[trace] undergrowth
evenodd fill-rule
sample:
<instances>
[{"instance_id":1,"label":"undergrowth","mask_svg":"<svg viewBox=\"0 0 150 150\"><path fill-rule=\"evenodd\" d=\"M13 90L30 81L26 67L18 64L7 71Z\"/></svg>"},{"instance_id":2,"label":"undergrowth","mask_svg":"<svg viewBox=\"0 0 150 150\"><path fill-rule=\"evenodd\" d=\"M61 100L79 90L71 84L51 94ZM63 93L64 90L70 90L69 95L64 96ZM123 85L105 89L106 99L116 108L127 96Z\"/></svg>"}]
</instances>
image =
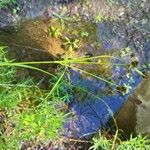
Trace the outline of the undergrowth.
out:
<instances>
[{"instance_id":1,"label":"undergrowth","mask_svg":"<svg viewBox=\"0 0 150 150\"><path fill-rule=\"evenodd\" d=\"M129 140L125 141L121 141L118 137L115 142L115 144L113 139L108 139L104 136L100 136L96 138L94 137L92 141L93 143L93 145L88 149L91 150L149 150L149 144L150 142L148 138L146 137L141 136L143 135L139 135L136 137L132 137L132 135L131 135Z\"/></svg>"},{"instance_id":2,"label":"undergrowth","mask_svg":"<svg viewBox=\"0 0 150 150\"><path fill-rule=\"evenodd\" d=\"M9 66L0 67L0 115L1 119L0 126L0 149L12 150L16 150L20 148L22 142L27 143L32 141L34 146L38 143L45 143L58 138L64 119L64 114L60 111L56 109L58 103L59 104L58 100L54 97L49 97L49 100L44 100L47 96L48 91L39 89L37 85L33 82L31 78L28 78L18 82L15 77L17 70L15 66L11 66L7 65ZM7 58L7 54L5 51L5 47L0 46L0 64L9 63L13 62ZM42 105L39 104L42 103Z\"/></svg>"}]
</instances>

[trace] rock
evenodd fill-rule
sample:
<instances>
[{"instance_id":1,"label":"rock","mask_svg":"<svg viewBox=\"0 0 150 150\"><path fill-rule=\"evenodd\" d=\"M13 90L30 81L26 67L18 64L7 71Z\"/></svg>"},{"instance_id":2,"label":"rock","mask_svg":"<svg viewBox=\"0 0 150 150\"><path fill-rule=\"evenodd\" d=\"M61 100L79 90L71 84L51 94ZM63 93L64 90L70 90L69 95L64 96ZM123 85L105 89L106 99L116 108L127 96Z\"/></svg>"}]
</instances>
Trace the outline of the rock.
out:
<instances>
[{"instance_id":1,"label":"rock","mask_svg":"<svg viewBox=\"0 0 150 150\"><path fill-rule=\"evenodd\" d=\"M115 117L119 128L123 130L125 134L129 137L129 136L132 132L133 135L140 134L150 134L150 73L147 78L143 80L136 90L133 94L133 95L129 97L127 101L125 103L117 113Z\"/></svg>"}]
</instances>

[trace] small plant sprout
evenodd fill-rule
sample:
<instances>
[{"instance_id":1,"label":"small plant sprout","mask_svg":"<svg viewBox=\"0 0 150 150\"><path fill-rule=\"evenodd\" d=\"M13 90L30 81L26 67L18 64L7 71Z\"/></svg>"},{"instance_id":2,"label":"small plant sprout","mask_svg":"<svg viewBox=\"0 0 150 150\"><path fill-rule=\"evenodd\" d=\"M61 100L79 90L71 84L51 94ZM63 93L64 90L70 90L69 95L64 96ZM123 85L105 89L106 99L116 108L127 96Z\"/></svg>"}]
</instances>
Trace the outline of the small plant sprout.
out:
<instances>
[{"instance_id":1,"label":"small plant sprout","mask_svg":"<svg viewBox=\"0 0 150 150\"><path fill-rule=\"evenodd\" d=\"M49 35L54 38L60 38L62 35L59 28L53 27L55 26L50 26L48 32Z\"/></svg>"},{"instance_id":2,"label":"small plant sprout","mask_svg":"<svg viewBox=\"0 0 150 150\"><path fill-rule=\"evenodd\" d=\"M120 55L121 57L125 57L125 56L129 55L130 51L131 53L131 48L129 47L124 48L126 49L121 50Z\"/></svg>"},{"instance_id":3,"label":"small plant sprout","mask_svg":"<svg viewBox=\"0 0 150 150\"><path fill-rule=\"evenodd\" d=\"M81 31L80 34L80 35L82 38L90 36L89 35L89 33L85 31Z\"/></svg>"},{"instance_id":4,"label":"small plant sprout","mask_svg":"<svg viewBox=\"0 0 150 150\"><path fill-rule=\"evenodd\" d=\"M21 10L19 9L21 8L17 7L13 9L13 14L16 15L17 15L17 13Z\"/></svg>"},{"instance_id":5,"label":"small plant sprout","mask_svg":"<svg viewBox=\"0 0 150 150\"><path fill-rule=\"evenodd\" d=\"M104 16L100 14L95 17L95 22L97 23L103 21L104 17Z\"/></svg>"},{"instance_id":6,"label":"small plant sprout","mask_svg":"<svg viewBox=\"0 0 150 150\"><path fill-rule=\"evenodd\" d=\"M64 44L65 47L67 47L65 48L71 52L80 48L81 44L80 46L80 40L76 39L70 39L67 37L65 37Z\"/></svg>"},{"instance_id":7,"label":"small plant sprout","mask_svg":"<svg viewBox=\"0 0 150 150\"><path fill-rule=\"evenodd\" d=\"M57 14L59 13L53 13L53 15L55 18L53 19L58 19L60 21L62 28L64 28L66 23L70 20L70 18L67 13Z\"/></svg>"}]
</instances>

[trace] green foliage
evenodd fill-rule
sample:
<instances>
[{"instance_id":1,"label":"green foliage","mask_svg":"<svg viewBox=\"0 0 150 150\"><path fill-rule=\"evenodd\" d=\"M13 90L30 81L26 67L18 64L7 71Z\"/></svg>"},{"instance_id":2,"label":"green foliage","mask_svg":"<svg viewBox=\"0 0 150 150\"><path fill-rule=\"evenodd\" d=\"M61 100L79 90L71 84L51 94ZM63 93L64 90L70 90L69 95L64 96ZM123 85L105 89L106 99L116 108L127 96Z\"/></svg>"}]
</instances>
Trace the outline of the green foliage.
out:
<instances>
[{"instance_id":1,"label":"green foliage","mask_svg":"<svg viewBox=\"0 0 150 150\"><path fill-rule=\"evenodd\" d=\"M140 135L138 135L138 136L134 138L131 136L129 140L125 141L122 142L122 140L119 145L116 141L115 146L114 145L113 139L107 139L106 137L102 136L96 137L98 138L94 137L93 140L93 145L88 149L91 150L109 150L113 148L111 147L115 147L115 150L149 150L149 141L150 143L149 139Z\"/></svg>"},{"instance_id":2,"label":"green foliage","mask_svg":"<svg viewBox=\"0 0 150 150\"><path fill-rule=\"evenodd\" d=\"M83 39L83 37L88 37L89 35L89 33L85 31L81 31L80 34L80 35Z\"/></svg>"},{"instance_id":3,"label":"green foliage","mask_svg":"<svg viewBox=\"0 0 150 150\"><path fill-rule=\"evenodd\" d=\"M20 101L21 97L20 94L24 89L25 87L28 88L30 83L30 82L29 78L27 81L23 81L20 83L15 83L17 82L15 78L16 70L16 68L11 66L1 66L0 69L0 108L12 108L16 106L17 106ZM7 58L7 54L5 49L8 47L0 46L0 64L6 63L10 63L13 61L11 61Z\"/></svg>"},{"instance_id":4,"label":"green foliage","mask_svg":"<svg viewBox=\"0 0 150 150\"><path fill-rule=\"evenodd\" d=\"M60 38L62 35L59 28L53 27L55 26L50 26L49 29L48 34L53 37L56 38Z\"/></svg>"},{"instance_id":5,"label":"green foliage","mask_svg":"<svg viewBox=\"0 0 150 150\"><path fill-rule=\"evenodd\" d=\"M58 113L56 109L55 109L52 103L51 103L52 105L49 105L45 104L40 108L23 112L19 117L18 126L16 127L16 131L20 139L23 140L28 141L36 139L36 140L45 142L50 139L53 140L56 138L57 138L58 133L58 129L62 126L63 115L62 113Z\"/></svg>"},{"instance_id":6,"label":"green foliage","mask_svg":"<svg viewBox=\"0 0 150 150\"><path fill-rule=\"evenodd\" d=\"M59 101L61 102L65 102L66 103L71 101L73 96L74 90L73 92L72 87L70 87L68 82L67 79L64 79L60 81L57 85L56 87L55 85L55 90L52 94L52 98L53 97ZM51 83L49 84L56 85L57 82L62 74L63 74L61 70L63 69L61 67L61 69L58 73L57 71L57 75L56 78L52 78L49 82Z\"/></svg>"},{"instance_id":7,"label":"green foliage","mask_svg":"<svg viewBox=\"0 0 150 150\"><path fill-rule=\"evenodd\" d=\"M4 83L2 84L9 82L9 83L13 82L14 79L13 78L15 74L16 71L15 68L13 68L9 66L7 67L1 67L0 72L0 80L1 84ZM10 63L13 62L8 59L7 58L7 52L6 54L5 49L8 48L4 46L0 46L0 63L4 63L2 62L8 63Z\"/></svg>"},{"instance_id":8,"label":"green foliage","mask_svg":"<svg viewBox=\"0 0 150 150\"><path fill-rule=\"evenodd\" d=\"M121 50L120 55L122 57L124 57L130 54L131 52L131 51L130 47L126 47L125 49Z\"/></svg>"},{"instance_id":9,"label":"green foliage","mask_svg":"<svg viewBox=\"0 0 150 150\"><path fill-rule=\"evenodd\" d=\"M76 39L72 39L74 38L70 39L67 37L65 37L64 42L65 43L63 43L67 50L69 50L71 52L80 48L81 44L80 46L80 40Z\"/></svg>"},{"instance_id":10,"label":"green foliage","mask_svg":"<svg viewBox=\"0 0 150 150\"><path fill-rule=\"evenodd\" d=\"M59 20L61 24L62 28L64 28L67 22L71 20L69 19L71 19L65 11L64 12L60 14L56 13L53 13L53 15L55 19L59 19Z\"/></svg>"},{"instance_id":11,"label":"green foliage","mask_svg":"<svg viewBox=\"0 0 150 150\"><path fill-rule=\"evenodd\" d=\"M49 101L45 98L48 92L43 90L39 89L34 82L30 79L26 79L22 81L19 81L15 78L16 70L15 66L11 66L11 61L9 60L5 51L6 47L0 46L0 79L1 77L0 84L0 119L1 117L0 126L0 149L13 150L11 149L18 150L22 142L29 142L34 141L34 144L40 143L44 143L54 139L58 138L62 124L64 120L64 114L56 109L57 102L55 97L51 97L51 101ZM8 64L6 67L1 64Z\"/></svg>"},{"instance_id":12,"label":"green foliage","mask_svg":"<svg viewBox=\"0 0 150 150\"><path fill-rule=\"evenodd\" d=\"M58 113L56 109L54 108L53 104L51 105L44 105L40 108L36 109L32 109L30 110L29 108L21 113L16 112L16 111L14 108L13 111L7 111L8 115L7 120L5 120L5 124L7 131L2 136L5 140L3 141L7 144L0 146L5 146L7 150L11 150L11 148L17 149L21 143L22 142L24 141L29 142L34 141L34 144L43 143L47 143L51 140L52 141L56 139L59 135L58 133L59 130L62 126L62 121L64 118L62 113Z\"/></svg>"},{"instance_id":13,"label":"green foliage","mask_svg":"<svg viewBox=\"0 0 150 150\"><path fill-rule=\"evenodd\" d=\"M99 14L95 17L95 21L96 23L101 22L104 20L104 16L100 14Z\"/></svg>"},{"instance_id":14,"label":"green foliage","mask_svg":"<svg viewBox=\"0 0 150 150\"><path fill-rule=\"evenodd\" d=\"M100 149L105 150L110 150L111 148L111 144L109 140L108 140L104 137L101 137L97 138L93 138L93 145L88 149L91 150L102 150Z\"/></svg>"},{"instance_id":15,"label":"green foliage","mask_svg":"<svg viewBox=\"0 0 150 150\"><path fill-rule=\"evenodd\" d=\"M150 140L148 138L144 137L141 136L143 135L138 135L137 137L133 138L131 134L131 136L130 139L121 143L117 148L117 150L123 150L127 149L131 150L129 149L136 150L149 150L149 144Z\"/></svg>"},{"instance_id":16,"label":"green foliage","mask_svg":"<svg viewBox=\"0 0 150 150\"><path fill-rule=\"evenodd\" d=\"M13 14L16 15L17 15L17 13L21 10L19 9L21 8L17 7L13 9Z\"/></svg>"},{"instance_id":17,"label":"green foliage","mask_svg":"<svg viewBox=\"0 0 150 150\"><path fill-rule=\"evenodd\" d=\"M15 0L0 0L0 8L5 7L7 4L14 3L17 1Z\"/></svg>"}]
</instances>

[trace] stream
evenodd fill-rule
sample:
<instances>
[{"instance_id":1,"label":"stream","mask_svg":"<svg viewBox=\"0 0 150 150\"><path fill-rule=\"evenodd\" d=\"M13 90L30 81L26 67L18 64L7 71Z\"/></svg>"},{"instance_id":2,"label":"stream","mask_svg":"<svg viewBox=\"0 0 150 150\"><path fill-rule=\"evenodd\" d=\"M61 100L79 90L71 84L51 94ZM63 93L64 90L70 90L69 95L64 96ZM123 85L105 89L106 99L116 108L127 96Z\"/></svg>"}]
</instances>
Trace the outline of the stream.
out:
<instances>
[{"instance_id":1,"label":"stream","mask_svg":"<svg viewBox=\"0 0 150 150\"><path fill-rule=\"evenodd\" d=\"M146 64L150 64L150 50L149 30L144 27L149 23L147 22L141 25L139 23L136 28L131 25L126 23L127 19L126 13L121 17L122 21L116 20L105 20L99 21L94 24L87 20L93 12L86 14L83 9L78 6L78 2L56 1L51 1L45 0L41 1L33 0L31 2L18 0L17 3L8 7L0 9L0 44L9 46L9 54L18 61L36 61L57 60L59 55L64 55L64 50L61 42L59 39L55 40L47 35L45 32L49 27L49 23L47 23L47 19L51 19L52 12L58 12L65 5L67 9L72 10L72 14L79 11L85 15L85 21L83 20L78 25L74 24L70 24L71 28L75 27L75 31L79 28L88 28L90 35L89 42L96 40L100 43L100 48L94 48L86 41L84 41L84 47L81 51L74 54L76 56L84 56L86 51L94 56L111 54L115 56L116 58L120 56L122 50L130 47L131 51L123 58L123 62L129 64L133 62L130 59L133 53L138 61L137 69L138 68L145 72L146 72L148 77L144 78L133 68L128 68L125 66L113 66L109 69L109 72L106 71L105 66L99 67L92 65L75 65L74 68L70 69L70 81L73 86L78 86L84 89L80 94L74 90L71 94L74 96L69 104L69 108L75 115L69 118L64 125L65 129L64 135L68 137L79 138L83 139L92 137L92 135L98 132L102 127L109 128L111 123L114 124L113 117L115 117L118 128L123 130L126 136L129 137L131 133L135 135L139 133L146 134L146 133L150 134L150 92L149 66L146 66L143 70L141 68ZM19 73L24 76L28 74L32 76L36 76L38 82L43 78L43 83L47 88L47 76L39 73L38 75L32 71L28 72ZM110 93L115 90L116 86L123 87L125 84L128 88L128 92L122 94L119 92ZM109 76L110 74L116 85L111 85L103 80L102 79ZM55 65L51 66L45 64L44 68L52 73L55 72ZM88 72L96 73L99 79L89 75L80 70L76 69L75 66ZM118 59L112 59L112 63L123 63ZM17 6L19 8L17 13L13 14L12 11ZM131 16L135 13L133 8ZM136 16L137 20L141 18ZM128 76L130 73L130 79Z\"/></svg>"}]
</instances>

